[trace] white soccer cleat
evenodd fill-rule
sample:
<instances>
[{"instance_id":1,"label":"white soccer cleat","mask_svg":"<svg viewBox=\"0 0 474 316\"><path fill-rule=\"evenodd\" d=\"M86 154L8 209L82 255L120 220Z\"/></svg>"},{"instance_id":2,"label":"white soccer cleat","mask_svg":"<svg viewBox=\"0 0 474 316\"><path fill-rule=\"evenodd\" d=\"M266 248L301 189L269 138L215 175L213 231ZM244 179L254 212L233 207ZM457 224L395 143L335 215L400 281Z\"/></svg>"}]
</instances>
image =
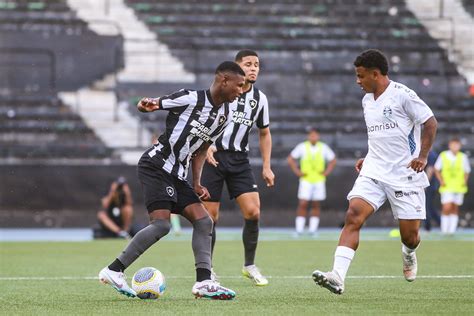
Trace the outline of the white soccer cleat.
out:
<instances>
[{"instance_id":1,"label":"white soccer cleat","mask_svg":"<svg viewBox=\"0 0 474 316\"><path fill-rule=\"evenodd\" d=\"M263 286L268 285L268 281L261 273L259 269L259 268L254 265L249 265L251 266L244 266L242 270L242 272L243 276L248 278L254 281L255 285L259 286Z\"/></svg>"},{"instance_id":2,"label":"white soccer cleat","mask_svg":"<svg viewBox=\"0 0 474 316\"><path fill-rule=\"evenodd\" d=\"M215 272L213 268L211 268L211 280L216 282L219 283L221 282L219 282L219 278L218 276Z\"/></svg>"},{"instance_id":3,"label":"white soccer cleat","mask_svg":"<svg viewBox=\"0 0 474 316\"><path fill-rule=\"evenodd\" d=\"M327 289L333 293L338 294L342 294L344 291L344 283L336 272L322 272L318 270L315 270L312 275L313 280L319 285Z\"/></svg>"},{"instance_id":4,"label":"white soccer cleat","mask_svg":"<svg viewBox=\"0 0 474 316\"><path fill-rule=\"evenodd\" d=\"M125 275L121 272L112 271L107 266L100 271L99 275L99 279L102 283L111 285L115 290L124 295L130 297L136 297L136 293L133 289L129 287L125 279Z\"/></svg>"},{"instance_id":5,"label":"white soccer cleat","mask_svg":"<svg viewBox=\"0 0 474 316\"><path fill-rule=\"evenodd\" d=\"M402 250L403 267L403 271L405 279L409 282L413 282L416 278L417 272L417 259L415 251L410 254L405 254Z\"/></svg>"},{"instance_id":6,"label":"white soccer cleat","mask_svg":"<svg viewBox=\"0 0 474 316\"><path fill-rule=\"evenodd\" d=\"M230 300L234 298L236 294L233 290L221 286L218 282L210 280L206 280L195 283L192 289L192 294L197 298L202 298L202 297L211 299L220 300Z\"/></svg>"}]
</instances>

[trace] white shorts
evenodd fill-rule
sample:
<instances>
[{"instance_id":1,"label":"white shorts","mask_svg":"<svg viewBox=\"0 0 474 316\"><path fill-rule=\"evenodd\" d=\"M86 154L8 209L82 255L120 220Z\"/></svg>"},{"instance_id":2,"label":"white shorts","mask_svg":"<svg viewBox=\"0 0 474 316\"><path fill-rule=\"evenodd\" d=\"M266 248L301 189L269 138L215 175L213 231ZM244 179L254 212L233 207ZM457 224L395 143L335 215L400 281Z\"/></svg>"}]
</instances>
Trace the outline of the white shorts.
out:
<instances>
[{"instance_id":1,"label":"white shorts","mask_svg":"<svg viewBox=\"0 0 474 316\"><path fill-rule=\"evenodd\" d=\"M464 196L464 194L463 193L443 192L444 193L440 193L441 197L441 203L444 204L449 203L453 203L459 206L463 204Z\"/></svg>"},{"instance_id":2,"label":"white shorts","mask_svg":"<svg viewBox=\"0 0 474 316\"><path fill-rule=\"evenodd\" d=\"M326 189L325 182L312 183L302 180L300 180L299 184L298 195L298 199L302 200L311 201L321 201L326 199Z\"/></svg>"},{"instance_id":3,"label":"white shorts","mask_svg":"<svg viewBox=\"0 0 474 316\"><path fill-rule=\"evenodd\" d=\"M400 188L395 188L385 183L367 177L359 176L355 182L353 187L347 197L348 201L354 198L361 198L373 206L374 212L378 210L387 199L390 203L393 215L395 219L426 219L425 200L425 193L423 187Z\"/></svg>"}]
</instances>

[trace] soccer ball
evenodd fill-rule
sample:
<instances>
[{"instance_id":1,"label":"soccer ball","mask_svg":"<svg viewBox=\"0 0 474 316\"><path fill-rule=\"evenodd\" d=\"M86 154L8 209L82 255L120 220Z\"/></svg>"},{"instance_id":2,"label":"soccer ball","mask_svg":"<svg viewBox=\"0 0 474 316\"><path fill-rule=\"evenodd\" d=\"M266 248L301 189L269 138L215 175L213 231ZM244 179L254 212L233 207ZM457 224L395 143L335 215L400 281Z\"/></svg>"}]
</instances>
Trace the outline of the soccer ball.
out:
<instances>
[{"instance_id":1,"label":"soccer ball","mask_svg":"<svg viewBox=\"0 0 474 316\"><path fill-rule=\"evenodd\" d=\"M157 299L162 296L166 288L166 284L164 275L158 270L152 267L144 267L137 271L134 275L132 281L132 287L135 292L140 299Z\"/></svg>"}]
</instances>

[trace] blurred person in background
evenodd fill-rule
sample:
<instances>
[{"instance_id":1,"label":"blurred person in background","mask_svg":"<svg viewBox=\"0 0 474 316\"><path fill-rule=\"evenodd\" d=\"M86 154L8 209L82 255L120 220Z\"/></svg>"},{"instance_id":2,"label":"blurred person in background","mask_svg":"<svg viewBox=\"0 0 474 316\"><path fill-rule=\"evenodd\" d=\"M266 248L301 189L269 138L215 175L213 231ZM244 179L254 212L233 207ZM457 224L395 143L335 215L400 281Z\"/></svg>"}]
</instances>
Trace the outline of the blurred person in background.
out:
<instances>
[{"instance_id":1,"label":"blurred person in background","mask_svg":"<svg viewBox=\"0 0 474 316\"><path fill-rule=\"evenodd\" d=\"M431 231L432 225L431 221L434 220L440 226L440 216L435 206L434 202L439 186L439 182L435 175L434 166L438 156L438 153L433 150L429 152L427 165L425 169L430 185L425 189L426 201L426 219L424 222L424 226L426 231Z\"/></svg>"},{"instance_id":2,"label":"blurred person in background","mask_svg":"<svg viewBox=\"0 0 474 316\"><path fill-rule=\"evenodd\" d=\"M448 143L449 150L443 151L439 156L434 166L436 176L440 184L439 190L441 197L442 210L441 217L441 233L453 235L457 229L459 218L459 206L463 205L464 197L468 190L467 185L469 176L471 169L467 155L460 151L462 146L461 141L457 138L452 138Z\"/></svg>"},{"instance_id":3,"label":"blurred person in background","mask_svg":"<svg viewBox=\"0 0 474 316\"><path fill-rule=\"evenodd\" d=\"M299 200L295 222L296 236L300 236L304 230L308 207L311 202L311 209L309 223L309 233L315 235L319 226L320 218L320 202L326 200L326 178L333 170L336 164L336 157L334 153L328 145L320 141L320 134L316 128L310 127L308 130L307 140L297 145L292 151L287 160L291 169L299 178L298 200Z\"/></svg>"},{"instance_id":4,"label":"blurred person in background","mask_svg":"<svg viewBox=\"0 0 474 316\"><path fill-rule=\"evenodd\" d=\"M99 222L101 228L94 230L94 238L130 238L131 234L131 226L133 214L132 197L130 189L124 177L121 176L115 181L111 183L109 192L101 201L102 207L97 215Z\"/></svg>"}]
</instances>

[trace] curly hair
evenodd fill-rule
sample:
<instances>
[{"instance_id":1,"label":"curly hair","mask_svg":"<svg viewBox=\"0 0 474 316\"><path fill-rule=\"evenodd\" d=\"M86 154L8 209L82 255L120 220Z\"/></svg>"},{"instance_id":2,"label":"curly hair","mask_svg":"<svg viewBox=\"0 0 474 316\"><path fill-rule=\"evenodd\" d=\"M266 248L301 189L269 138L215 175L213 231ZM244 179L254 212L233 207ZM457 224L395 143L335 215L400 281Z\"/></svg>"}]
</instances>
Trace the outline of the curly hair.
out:
<instances>
[{"instance_id":1,"label":"curly hair","mask_svg":"<svg viewBox=\"0 0 474 316\"><path fill-rule=\"evenodd\" d=\"M379 69L382 75L388 75L388 68L389 68L387 59L381 51L374 49L370 49L363 52L358 56L356 58L354 62L354 67L374 68Z\"/></svg>"}]
</instances>

